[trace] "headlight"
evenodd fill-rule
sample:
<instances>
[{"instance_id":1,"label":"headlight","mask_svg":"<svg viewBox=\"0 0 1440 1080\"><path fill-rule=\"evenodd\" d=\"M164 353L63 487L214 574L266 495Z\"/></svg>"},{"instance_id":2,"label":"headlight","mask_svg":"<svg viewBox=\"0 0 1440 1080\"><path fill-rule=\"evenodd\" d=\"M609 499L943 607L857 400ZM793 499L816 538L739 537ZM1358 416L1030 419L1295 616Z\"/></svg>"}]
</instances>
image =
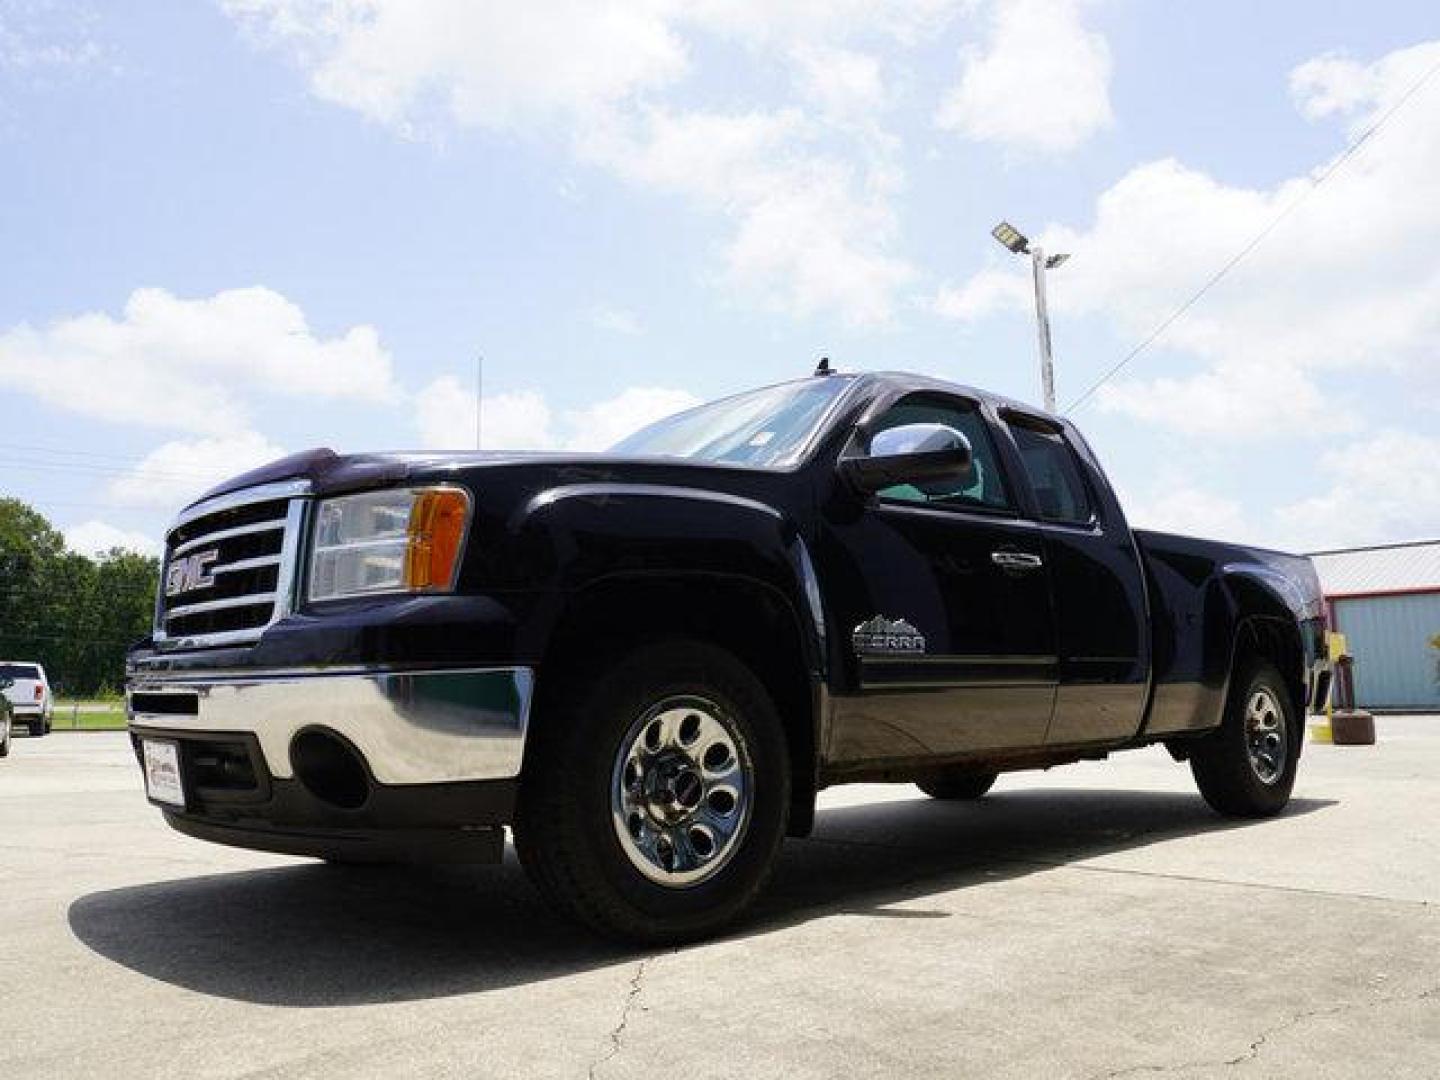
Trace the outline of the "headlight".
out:
<instances>
[{"instance_id":1,"label":"headlight","mask_svg":"<svg viewBox=\"0 0 1440 1080\"><path fill-rule=\"evenodd\" d=\"M470 497L463 489L446 487L376 491L326 500L319 504L313 533L308 578L308 596L311 601L389 592L447 591L453 588L470 512Z\"/></svg>"}]
</instances>

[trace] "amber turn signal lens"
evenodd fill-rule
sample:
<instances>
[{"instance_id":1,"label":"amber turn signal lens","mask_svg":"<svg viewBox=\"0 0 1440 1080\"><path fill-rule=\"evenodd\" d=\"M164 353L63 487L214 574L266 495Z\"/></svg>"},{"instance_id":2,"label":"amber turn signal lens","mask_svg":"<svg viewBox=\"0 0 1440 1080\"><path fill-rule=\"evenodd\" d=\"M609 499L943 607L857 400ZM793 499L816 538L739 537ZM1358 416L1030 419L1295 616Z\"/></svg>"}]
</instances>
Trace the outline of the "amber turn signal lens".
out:
<instances>
[{"instance_id":1,"label":"amber turn signal lens","mask_svg":"<svg viewBox=\"0 0 1440 1080\"><path fill-rule=\"evenodd\" d=\"M453 585L469 515L470 499L465 490L454 488L439 488L419 491L409 519L405 577L405 586L411 590L448 589Z\"/></svg>"}]
</instances>

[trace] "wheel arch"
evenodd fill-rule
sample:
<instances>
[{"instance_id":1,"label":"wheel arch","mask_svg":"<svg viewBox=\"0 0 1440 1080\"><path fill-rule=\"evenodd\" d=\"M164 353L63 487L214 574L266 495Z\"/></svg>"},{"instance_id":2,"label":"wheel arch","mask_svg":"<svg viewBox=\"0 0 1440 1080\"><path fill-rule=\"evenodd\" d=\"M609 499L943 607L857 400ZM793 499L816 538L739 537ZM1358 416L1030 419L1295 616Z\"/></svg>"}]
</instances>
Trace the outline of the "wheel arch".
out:
<instances>
[{"instance_id":1,"label":"wheel arch","mask_svg":"<svg viewBox=\"0 0 1440 1080\"><path fill-rule=\"evenodd\" d=\"M1250 660L1263 660L1273 665L1279 674L1294 713L1294 729L1291 738L1293 752L1298 756L1302 747L1307 702L1305 653L1299 624L1291 607L1277 588L1277 583L1272 574L1246 571L1232 573L1226 580L1236 611L1235 629L1227 675L1228 691L1224 699L1228 707L1240 689L1238 684Z\"/></svg>"},{"instance_id":2,"label":"wheel arch","mask_svg":"<svg viewBox=\"0 0 1440 1080\"><path fill-rule=\"evenodd\" d=\"M667 639L698 640L727 650L755 674L772 697L785 730L791 770L790 834L807 835L812 824L817 783L817 732L818 700L823 682L815 635L792 598L774 586L748 577L721 572L695 570L657 574L614 574L594 581L566 596L540 654L531 736L527 741L526 766L534 749L543 743L547 702L616 659L640 647Z\"/></svg>"}]
</instances>

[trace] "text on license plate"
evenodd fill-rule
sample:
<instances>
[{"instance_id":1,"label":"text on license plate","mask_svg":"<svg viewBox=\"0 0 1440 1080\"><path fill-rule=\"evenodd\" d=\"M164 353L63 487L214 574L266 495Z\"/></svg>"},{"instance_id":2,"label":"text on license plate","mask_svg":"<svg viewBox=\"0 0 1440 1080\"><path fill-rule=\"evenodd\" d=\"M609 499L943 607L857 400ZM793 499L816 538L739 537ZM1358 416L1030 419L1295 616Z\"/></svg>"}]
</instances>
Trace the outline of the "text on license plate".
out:
<instances>
[{"instance_id":1,"label":"text on license plate","mask_svg":"<svg viewBox=\"0 0 1440 1080\"><path fill-rule=\"evenodd\" d=\"M144 739L142 743L144 774L147 795L153 800L184 808L185 799L180 767L178 744L173 742Z\"/></svg>"}]
</instances>

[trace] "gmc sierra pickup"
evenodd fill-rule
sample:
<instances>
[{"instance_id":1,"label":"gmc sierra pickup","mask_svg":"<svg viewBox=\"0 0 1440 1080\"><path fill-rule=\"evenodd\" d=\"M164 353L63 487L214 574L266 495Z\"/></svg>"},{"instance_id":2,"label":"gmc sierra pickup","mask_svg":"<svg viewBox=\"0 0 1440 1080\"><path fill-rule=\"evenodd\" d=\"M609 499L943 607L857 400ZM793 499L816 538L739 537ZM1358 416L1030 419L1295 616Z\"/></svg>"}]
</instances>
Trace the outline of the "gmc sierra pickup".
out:
<instances>
[{"instance_id":1,"label":"gmc sierra pickup","mask_svg":"<svg viewBox=\"0 0 1440 1080\"><path fill-rule=\"evenodd\" d=\"M763 886L784 837L807 834L820 788L851 781L912 781L936 799L978 799L1003 771L1044 768L1159 743L1190 766L1202 795L1221 814L1264 817L1285 807L1296 775L1305 711L1328 692L1319 583L1304 557L1132 529L1084 439L1068 421L993 395L911 374L824 374L711 403L651 425L604 455L295 455L234 479L183 510L169 532L154 634L128 657L130 730L149 796L176 830L212 841L339 862L498 859L508 824L524 868L549 900L603 932L632 939L673 942L711 933L740 914Z\"/></svg>"}]
</instances>

